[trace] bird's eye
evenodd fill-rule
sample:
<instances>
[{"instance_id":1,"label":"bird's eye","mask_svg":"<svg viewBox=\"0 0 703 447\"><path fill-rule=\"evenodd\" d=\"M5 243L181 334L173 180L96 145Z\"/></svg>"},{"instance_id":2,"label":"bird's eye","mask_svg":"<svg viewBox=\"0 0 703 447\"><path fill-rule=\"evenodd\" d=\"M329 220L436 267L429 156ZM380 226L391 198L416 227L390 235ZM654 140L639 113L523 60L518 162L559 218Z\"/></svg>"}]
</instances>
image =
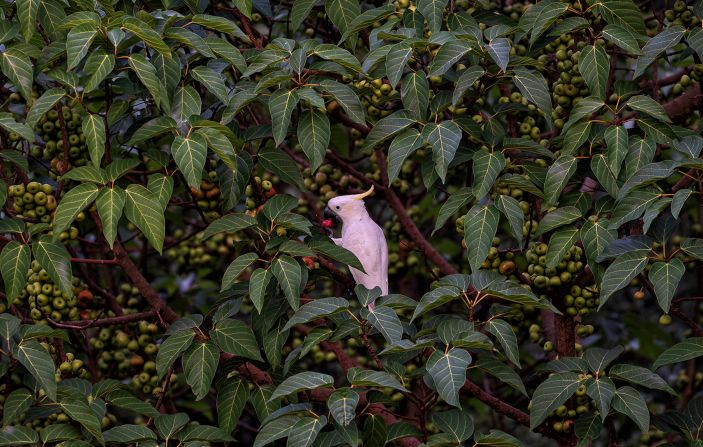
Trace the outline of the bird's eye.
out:
<instances>
[{"instance_id":1,"label":"bird's eye","mask_svg":"<svg viewBox=\"0 0 703 447\"><path fill-rule=\"evenodd\" d=\"M336 209L339 210L340 208L340 206L336 206Z\"/></svg>"}]
</instances>

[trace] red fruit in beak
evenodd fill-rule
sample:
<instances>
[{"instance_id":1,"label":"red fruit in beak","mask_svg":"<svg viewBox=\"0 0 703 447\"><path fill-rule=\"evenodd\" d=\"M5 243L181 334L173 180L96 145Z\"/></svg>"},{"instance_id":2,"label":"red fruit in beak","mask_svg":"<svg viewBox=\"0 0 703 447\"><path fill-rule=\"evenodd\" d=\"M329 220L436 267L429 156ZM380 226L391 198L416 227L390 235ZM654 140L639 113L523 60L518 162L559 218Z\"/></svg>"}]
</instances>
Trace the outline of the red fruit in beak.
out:
<instances>
[{"instance_id":1,"label":"red fruit in beak","mask_svg":"<svg viewBox=\"0 0 703 447\"><path fill-rule=\"evenodd\" d=\"M325 228L331 228L333 227L333 223L332 219L326 219L322 221L322 227Z\"/></svg>"}]
</instances>

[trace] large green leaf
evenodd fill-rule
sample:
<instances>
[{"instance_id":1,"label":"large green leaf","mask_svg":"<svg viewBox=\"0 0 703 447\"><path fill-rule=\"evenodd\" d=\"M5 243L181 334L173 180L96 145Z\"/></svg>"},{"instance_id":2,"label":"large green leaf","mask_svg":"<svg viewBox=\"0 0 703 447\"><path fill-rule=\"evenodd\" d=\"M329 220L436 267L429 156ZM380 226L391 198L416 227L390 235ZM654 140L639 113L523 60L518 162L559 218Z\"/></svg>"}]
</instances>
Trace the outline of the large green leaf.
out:
<instances>
[{"instance_id":1,"label":"large green leaf","mask_svg":"<svg viewBox=\"0 0 703 447\"><path fill-rule=\"evenodd\" d=\"M290 124L292 112L296 108L299 99L295 90L289 90L282 88L271 94L269 101L269 109L271 116L273 129L273 133L276 145L281 144L285 138Z\"/></svg>"},{"instance_id":2,"label":"large green leaf","mask_svg":"<svg viewBox=\"0 0 703 447\"><path fill-rule=\"evenodd\" d=\"M458 410L451 410L433 414L432 419L433 423L443 432L450 435L453 442L459 444L465 441L473 434L474 428L474 424L470 415L466 412Z\"/></svg>"},{"instance_id":3,"label":"large green leaf","mask_svg":"<svg viewBox=\"0 0 703 447\"><path fill-rule=\"evenodd\" d=\"M665 350L656 360L653 365L653 369L657 369L662 366L685 361L702 356L703 356L703 337L694 337L678 343Z\"/></svg>"},{"instance_id":4,"label":"large green leaf","mask_svg":"<svg viewBox=\"0 0 703 447\"><path fill-rule=\"evenodd\" d=\"M473 174L473 188L472 192L474 197L479 200L483 198L490 190L493 186L500 172L505 168L506 162L505 156L500 151L492 152L483 149L474 153L472 160L473 162L472 168Z\"/></svg>"},{"instance_id":5,"label":"large green leaf","mask_svg":"<svg viewBox=\"0 0 703 447\"><path fill-rule=\"evenodd\" d=\"M299 309L300 295L300 288L302 277L300 264L293 259L286 255L282 255L275 259L271 265L271 271L278 282L293 310Z\"/></svg>"},{"instance_id":6,"label":"large green leaf","mask_svg":"<svg viewBox=\"0 0 703 447\"><path fill-rule=\"evenodd\" d=\"M216 372L220 353L214 342L208 341L203 343L199 342L193 343L183 355L183 367L188 385L192 388L196 400L200 400L206 396L209 392L212 381Z\"/></svg>"},{"instance_id":7,"label":"large green leaf","mask_svg":"<svg viewBox=\"0 0 703 447\"><path fill-rule=\"evenodd\" d=\"M96 200L96 207L103 226L103 233L108 245L112 248L117 235L119 221L123 213L125 202L125 194L121 187L115 186L112 188L103 188L100 192Z\"/></svg>"},{"instance_id":8,"label":"large green leaf","mask_svg":"<svg viewBox=\"0 0 703 447\"><path fill-rule=\"evenodd\" d=\"M110 54L104 51L99 50L91 53L86 60L84 67L85 72L90 73L84 84L84 94L92 91L98 87L102 81L106 79L108 75L112 72L115 66L115 58L113 54Z\"/></svg>"},{"instance_id":9,"label":"large green leaf","mask_svg":"<svg viewBox=\"0 0 703 447\"><path fill-rule=\"evenodd\" d=\"M477 205L468 212L464 218L464 239L466 242L469 263L473 272L478 271L488 254L493 239L496 235L500 214L497 208L493 205Z\"/></svg>"},{"instance_id":10,"label":"large green leaf","mask_svg":"<svg viewBox=\"0 0 703 447\"><path fill-rule=\"evenodd\" d=\"M140 185L136 184L130 184L125 191L125 214L128 220L135 224L159 253L162 251L165 234L165 218L160 204L152 192Z\"/></svg>"},{"instance_id":11,"label":"large green leaf","mask_svg":"<svg viewBox=\"0 0 703 447\"><path fill-rule=\"evenodd\" d=\"M681 39L686 31L685 27L678 25L671 25L665 28L658 34L648 40L646 44L642 48L642 54L637 60L635 71L633 75L633 80L644 74L648 66L652 64L662 53L676 45Z\"/></svg>"},{"instance_id":12,"label":"large green leaf","mask_svg":"<svg viewBox=\"0 0 703 447\"><path fill-rule=\"evenodd\" d=\"M456 106L468 91L470 91L474 83L482 77L485 73L484 69L479 66L473 66L464 70L459 77L456 83L456 86L452 96L452 105Z\"/></svg>"},{"instance_id":13,"label":"large green leaf","mask_svg":"<svg viewBox=\"0 0 703 447\"><path fill-rule=\"evenodd\" d=\"M423 139L421 133L415 129L411 128L397 135L390 144L388 150L388 175L390 184L397 179L401 171L404 162L409 156L423 145Z\"/></svg>"},{"instance_id":14,"label":"large green leaf","mask_svg":"<svg viewBox=\"0 0 703 447\"><path fill-rule=\"evenodd\" d=\"M402 324L398 316L393 309L387 306L376 306L373 308L369 307L361 310L361 317L369 321L374 328L379 331L390 344L400 340L402 338L403 330Z\"/></svg>"},{"instance_id":15,"label":"large green leaf","mask_svg":"<svg viewBox=\"0 0 703 447\"><path fill-rule=\"evenodd\" d=\"M581 213L579 209L574 206L564 206L550 212L543 217L538 226L536 236L539 236L559 227L573 222L581 217Z\"/></svg>"},{"instance_id":16,"label":"large green leaf","mask_svg":"<svg viewBox=\"0 0 703 447\"><path fill-rule=\"evenodd\" d=\"M24 288L27 282L27 271L30 265L31 257L30 248L28 245L22 244L16 241L10 241L5 245L0 253L0 273L5 285L5 292L6 298L9 303L13 303Z\"/></svg>"},{"instance_id":17,"label":"large green leaf","mask_svg":"<svg viewBox=\"0 0 703 447\"><path fill-rule=\"evenodd\" d=\"M191 70L190 72L194 79L195 79L204 85L208 91L225 104L229 102L228 91L223 78L218 72L206 66L198 66Z\"/></svg>"},{"instance_id":18,"label":"large green leaf","mask_svg":"<svg viewBox=\"0 0 703 447\"><path fill-rule=\"evenodd\" d=\"M334 382L334 378L329 375L310 371L306 371L294 375L287 378L280 384L276 388L268 400L270 401L280 397L284 397L300 391L332 386Z\"/></svg>"},{"instance_id":19,"label":"large green leaf","mask_svg":"<svg viewBox=\"0 0 703 447\"><path fill-rule=\"evenodd\" d=\"M345 85L329 79L325 79L320 82L321 88L334 97L338 104L342 106L347 115L354 121L361 124L365 124L365 112L366 108L362 105L358 97L351 88ZM326 0L330 3L335 3L338 1L345 2L353 0Z\"/></svg>"},{"instance_id":20,"label":"large green leaf","mask_svg":"<svg viewBox=\"0 0 703 447\"><path fill-rule=\"evenodd\" d=\"M92 23L84 23L73 28L68 34L66 40L66 52L68 69L70 70L79 65L79 64L88 52L91 45L98 32L96 25Z\"/></svg>"},{"instance_id":21,"label":"large green leaf","mask_svg":"<svg viewBox=\"0 0 703 447\"><path fill-rule=\"evenodd\" d=\"M25 388L18 388L7 395L4 407L2 422L3 426L11 425L15 420L17 418L23 414L34 402L34 397L32 393Z\"/></svg>"},{"instance_id":22,"label":"large green leaf","mask_svg":"<svg viewBox=\"0 0 703 447\"><path fill-rule=\"evenodd\" d=\"M659 305L665 313L668 313L671 303L676 291L677 287L685 272L685 267L682 261L676 257L667 262L656 262L651 267L648 277L653 286Z\"/></svg>"},{"instance_id":23,"label":"large green leaf","mask_svg":"<svg viewBox=\"0 0 703 447\"><path fill-rule=\"evenodd\" d=\"M171 146L171 152L176 163L184 175L190 187L199 189L204 165L207 154L207 144L205 138L199 134L195 133L191 133L189 137L185 138L178 136L175 138Z\"/></svg>"},{"instance_id":24,"label":"large green leaf","mask_svg":"<svg viewBox=\"0 0 703 447\"><path fill-rule=\"evenodd\" d=\"M195 332L190 329L183 329L165 338L159 347L156 359L156 366L158 378L161 378L165 376L168 370L174 363L178 357L190 347L195 336Z\"/></svg>"},{"instance_id":25,"label":"large green leaf","mask_svg":"<svg viewBox=\"0 0 703 447\"><path fill-rule=\"evenodd\" d=\"M439 211L433 232L433 234L445 224L447 220L470 201L473 196L471 189L472 188L464 187L453 193L442 206Z\"/></svg>"},{"instance_id":26,"label":"large green leaf","mask_svg":"<svg viewBox=\"0 0 703 447\"><path fill-rule=\"evenodd\" d=\"M435 169L443 183L446 177L449 166L455 155L462 137L461 128L453 121L444 121L438 124L428 123L422 133L427 135L427 141L432 147L432 153Z\"/></svg>"},{"instance_id":27,"label":"large green leaf","mask_svg":"<svg viewBox=\"0 0 703 447\"><path fill-rule=\"evenodd\" d=\"M310 447L315 441L322 428L327 424L327 417L323 415L318 417L312 417L306 416L297 421L291 428L288 434L288 445L291 446Z\"/></svg>"},{"instance_id":28,"label":"large green leaf","mask_svg":"<svg viewBox=\"0 0 703 447\"><path fill-rule=\"evenodd\" d=\"M48 238L44 238L32 244L32 251L37 262L46 270L53 282L59 286L62 292L72 295L72 271L70 259L71 257L63 244L59 242L53 241Z\"/></svg>"},{"instance_id":29,"label":"large green leaf","mask_svg":"<svg viewBox=\"0 0 703 447\"><path fill-rule=\"evenodd\" d=\"M234 319L229 318L219 321L209 333L212 338L223 351L231 354L256 360L262 361L256 339L251 329L244 322Z\"/></svg>"},{"instance_id":30,"label":"large green leaf","mask_svg":"<svg viewBox=\"0 0 703 447\"><path fill-rule=\"evenodd\" d=\"M604 132L604 137L607 147L607 158L611 172L617 178L620 172L623 160L624 160L628 152L628 132L625 126L611 126Z\"/></svg>"},{"instance_id":31,"label":"large green leaf","mask_svg":"<svg viewBox=\"0 0 703 447\"><path fill-rule=\"evenodd\" d=\"M575 172L577 167L578 160L574 157L569 155L559 157L547 170L544 186L545 199L547 204L552 205L557 203L560 195L566 185Z\"/></svg>"},{"instance_id":32,"label":"large green leaf","mask_svg":"<svg viewBox=\"0 0 703 447\"><path fill-rule=\"evenodd\" d=\"M449 404L460 408L459 392L463 386L466 379L466 371L472 360L471 356L466 350L458 348L452 348L446 352L435 350L429 358L426 365L427 371L434 382L435 388L444 401Z\"/></svg>"},{"instance_id":33,"label":"large green leaf","mask_svg":"<svg viewBox=\"0 0 703 447\"><path fill-rule=\"evenodd\" d=\"M12 352L14 356L28 371L36 380L46 393L50 399L56 400L57 386L55 379L55 368L52 357L42 345L37 341L32 339L28 339L12 346Z\"/></svg>"},{"instance_id":34,"label":"large green leaf","mask_svg":"<svg viewBox=\"0 0 703 447\"><path fill-rule=\"evenodd\" d=\"M310 168L314 173L324 160L326 151L329 144L331 135L329 119L325 113L318 110L311 110L302 114L299 120L297 130L297 136L299 141L306 156L310 162Z\"/></svg>"},{"instance_id":35,"label":"large green leaf","mask_svg":"<svg viewBox=\"0 0 703 447\"><path fill-rule=\"evenodd\" d=\"M401 132L416 122L416 118L408 110L399 110L378 121L367 136L365 140L364 150L372 149L377 145Z\"/></svg>"},{"instance_id":36,"label":"large green leaf","mask_svg":"<svg viewBox=\"0 0 703 447\"><path fill-rule=\"evenodd\" d=\"M489 333L496 337L503 349L507 358L519 368L520 366L519 352L517 338L510 324L503 320L499 319L493 319L486 323L485 328Z\"/></svg>"},{"instance_id":37,"label":"large green leaf","mask_svg":"<svg viewBox=\"0 0 703 447\"><path fill-rule=\"evenodd\" d=\"M406 42L401 41L401 42L391 46L386 56L385 66L390 85L394 88L401 79L407 63L412 53L412 46Z\"/></svg>"},{"instance_id":38,"label":"large green leaf","mask_svg":"<svg viewBox=\"0 0 703 447\"><path fill-rule=\"evenodd\" d=\"M579 71L588 87L591 95L601 99L605 99L608 78L610 71L610 59L605 50L599 45L590 45L585 47L581 50L578 63Z\"/></svg>"},{"instance_id":39,"label":"large green leaf","mask_svg":"<svg viewBox=\"0 0 703 447\"><path fill-rule=\"evenodd\" d=\"M504 73L507 69L508 63L510 58L511 42L508 38L497 38L490 41L486 48L490 56Z\"/></svg>"},{"instance_id":40,"label":"large green leaf","mask_svg":"<svg viewBox=\"0 0 703 447\"><path fill-rule=\"evenodd\" d=\"M603 378L592 379L587 382L586 387L586 393L592 400L599 412L602 422L608 416L608 412L613 398L616 393L616 389L614 383L607 377L601 377Z\"/></svg>"},{"instance_id":41,"label":"large green leaf","mask_svg":"<svg viewBox=\"0 0 703 447\"><path fill-rule=\"evenodd\" d=\"M669 386L665 380L655 373L646 368L634 365L624 364L617 364L612 366L608 372L608 376L613 379L617 379L627 381L634 384L652 389L661 390L676 396L676 392Z\"/></svg>"},{"instance_id":42,"label":"large green leaf","mask_svg":"<svg viewBox=\"0 0 703 447\"><path fill-rule=\"evenodd\" d=\"M33 66L30 58L18 49L10 48L0 54L0 68L2 72L20 92L25 99L31 98L32 87L34 78L33 75ZM28 1L35 1L33 0L25 0Z\"/></svg>"},{"instance_id":43,"label":"large green leaf","mask_svg":"<svg viewBox=\"0 0 703 447\"><path fill-rule=\"evenodd\" d=\"M401 97L404 108L411 112L412 116L418 119L424 120L426 115L427 108L429 104L429 83L426 76L421 70L417 72L408 74L403 80L401 91Z\"/></svg>"},{"instance_id":44,"label":"large green leaf","mask_svg":"<svg viewBox=\"0 0 703 447\"><path fill-rule=\"evenodd\" d=\"M639 391L629 386L625 386L618 389L612 401L612 408L617 411L626 415L634 421L643 432L648 431L650 418L648 407L646 402Z\"/></svg>"},{"instance_id":45,"label":"large green leaf","mask_svg":"<svg viewBox=\"0 0 703 447\"><path fill-rule=\"evenodd\" d=\"M648 250L634 250L626 253L616 259L605 271L602 282L601 287L600 307L602 307L611 295L627 286L645 267L648 261Z\"/></svg>"},{"instance_id":46,"label":"large green leaf","mask_svg":"<svg viewBox=\"0 0 703 447\"><path fill-rule=\"evenodd\" d=\"M217 389L217 414L219 427L227 433L231 433L236 427L249 397L248 383L236 378L229 378L219 383Z\"/></svg>"},{"instance_id":47,"label":"large green leaf","mask_svg":"<svg viewBox=\"0 0 703 447\"><path fill-rule=\"evenodd\" d=\"M37 24L36 24L40 1L38 0L17 0L16 2L17 14L21 27L23 38L24 36L26 42L29 42L35 32Z\"/></svg>"},{"instance_id":48,"label":"large green leaf","mask_svg":"<svg viewBox=\"0 0 703 447\"><path fill-rule=\"evenodd\" d=\"M253 263L258 259L257 253L249 252L250 253L245 253L239 256L230 263L224 273L222 279L221 292L226 290L232 287L239 276Z\"/></svg>"},{"instance_id":49,"label":"large green leaf","mask_svg":"<svg viewBox=\"0 0 703 447\"><path fill-rule=\"evenodd\" d=\"M547 87L547 83L543 76L538 71L528 69L524 67L516 67L514 71L514 81L516 85L525 98L537 106L545 115L550 120L552 108L551 96Z\"/></svg>"},{"instance_id":50,"label":"large green leaf","mask_svg":"<svg viewBox=\"0 0 703 447\"><path fill-rule=\"evenodd\" d=\"M122 20L122 27L142 40L150 47L154 49L165 57L172 58L169 46L163 41L157 32L144 22L134 17L128 16Z\"/></svg>"},{"instance_id":51,"label":"large green leaf","mask_svg":"<svg viewBox=\"0 0 703 447\"><path fill-rule=\"evenodd\" d=\"M630 30L636 34L642 35L646 33L646 28L644 22L643 15L639 8L633 1L627 0L603 0L594 5L597 12L601 14L608 24L615 24Z\"/></svg>"},{"instance_id":52,"label":"large green leaf","mask_svg":"<svg viewBox=\"0 0 703 447\"><path fill-rule=\"evenodd\" d=\"M578 374L571 372L559 372L549 377L537 387L532 398L532 405L530 411L530 428L533 429L540 425L547 417L549 413L567 401L574 393L579 386L581 382Z\"/></svg>"},{"instance_id":53,"label":"large green leaf","mask_svg":"<svg viewBox=\"0 0 703 447\"><path fill-rule=\"evenodd\" d=\"M518 241L522 241L523 237L523 228L525 216L518 201L510 196L500 195L496 197L494 204L497 209L505 216L508 221L513 237Z\"/></svg>"},{"instance_id":54,"label":"large green leaf","mask_svg":"<svg viewBox=\"0 0 703 447\"><path fill-rule=\"evenodd\" d=\"M64 97L66 91L62 88L53 88L47 90L38 98L34 102L32 106L28 111L25 123L31 127L34 127L39 121L44 113L50 110L59 101Z\"/></svg>"},{"instance_id":55,"label":"large green leaf","mask_svg":"<svg viewBox=\"0 0 703 447\"><path fill-rule=\"evenodd\" d=\"M144 426L132 424L119 425L108 430L103 433L106 443L111 444L128 444L150 441L156 441L157 437L153 431Z\"/></svg>"},{"instance_id":56,"label":"large green leaf","mask_svg":"<svg viewBox=\"0 0 703 447\"><path fill-rule=\"evenodd\" d=\"M436 33L441 29L444 16L444 10L448 3L448 0L418 0L417 5L418 11L427 19L429 28L432 33Z\"/></svg>"},{"instance_id":57,"label":"large green leaf","mask_svg":"<svg viewBox=\"0 0 703 447\"><path fill-rule=\"evenodd\" d=\"M100 420L86 400L77 397L71 396L62 399L59 404L63 412L67 414L72 419L77 422L87 430L101 445L105 444L101 429L101 425Z\"/></svg>"},{"instance_id":58,"label":"large green leaf","mask_svg":"<svg viewBox=\"0 0 703 447\"><path fill-rule=\"evenodd\" d=\"M475 45L466 40L455 39L447 41L443 44L428 67L430 76L440 76L446 73L449 69L466 55Z\"/></svg>"},{"instance_id":59,"label":"large green leaf","mask_svg":"<svg viewBox=\"0 0 703 447\"><path fill-rule=\"evenodd\" d=\"M546 268L555 268L559 264L566 254L574 245L579 238L580 231L576 228L570 228L557 231L553 233L549 241L548 250L546 256Z\"/></svg>"},{"instance_id":60,"label":"large green leaf","mask_svg":"<svg viewBox=\"0 0 703 447\"><path fill-rule=\"evenodd\" d=\"M75 219L77 215L96 199L99 193L99 189L97 185L90 183L83 183L69 190L61 199L54 215L53 226L54 234L56 240L62 231L68 229Z\"/></svg>"},{"instance_id":61,"label":"large green leaf","mask_svg":"<svg viewBox=\"0 0 703 447\"><path fill-rule=\"evenodd\" d=\"M327 404L331 414L337 423L343 426L349 425L354 419L356 415L356 407L359 401L359 394L354 390L350 388L341 388L332 393L328 399Z\"/></svg>"},{"instance_id":62,"label":"large green leaf","mask_svg":"<svg viewBox=\"0 0 703 447\"><path fill-rule=\"evenodd\" d=\"M289 329L298 324L304 324L336 313L348 308L349 302L343 298L322 298L313 300L310 302L305 304L298 309L285 326L284 330Z\"/></svg>"},{"instance_id":63,"label":"large green leaf","mask_svg":"<svg viewBox=\"0 0 703 447\"><path fill-rule=\"evenodd\" d=\"M156 68L150 61L140 54L131 54L128 59L130 67L134 70L140 80L154 100L156 104L166 110L170 109L170 102L165 90L164 84L159 80Z\"/></svg>"}]
</instances>

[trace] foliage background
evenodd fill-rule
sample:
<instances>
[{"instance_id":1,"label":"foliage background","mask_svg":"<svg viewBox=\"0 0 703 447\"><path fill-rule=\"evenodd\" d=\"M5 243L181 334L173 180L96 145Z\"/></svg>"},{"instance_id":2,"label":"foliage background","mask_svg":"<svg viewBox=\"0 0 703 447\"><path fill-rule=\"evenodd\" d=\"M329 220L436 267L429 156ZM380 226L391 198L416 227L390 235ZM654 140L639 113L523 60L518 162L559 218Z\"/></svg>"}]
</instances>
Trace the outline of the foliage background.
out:
<instances>
[{"instance_id":1,"label":"foliage background","mask_svg":"<svg viewBox=\"0 0 703 447\"><path fill-rule=\"evenodd\" d=\"M702 3L607 0L529 3L453 0L383 1L329 0L199 2L195 1L18 0L3 4L0 25L0 205L0 269L4 290L0 317L3 426L0 445L264 445L581 445L700 445L703 425L701 305L703 242L700 116L703 39ZM361 267L353 254L332 244L322 224L322 208L334 195L360 192L372 186L377 195L366 200L371 214L385 228L390 250L391 296L355 286L345 265Z\"/></svg>"}]
</instances>

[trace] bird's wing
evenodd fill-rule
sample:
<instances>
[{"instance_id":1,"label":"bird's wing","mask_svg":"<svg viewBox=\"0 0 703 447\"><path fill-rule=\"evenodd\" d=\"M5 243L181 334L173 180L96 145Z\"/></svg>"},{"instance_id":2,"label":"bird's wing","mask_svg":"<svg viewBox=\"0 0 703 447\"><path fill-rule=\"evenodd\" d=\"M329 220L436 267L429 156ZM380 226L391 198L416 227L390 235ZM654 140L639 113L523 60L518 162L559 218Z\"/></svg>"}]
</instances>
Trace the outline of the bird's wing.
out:
<instances>
[{"instance_id":1,"label":"bird's wing","mask_svg":"<svg viewBox=\"0 0 703 447\"><path fill-rule=\"evenodd\" d=\"M388 294L388 274L387 245L382 230L378 226L374 224L375 228L371 227L366 231L362 231L346 234L343 240L343 246L356 255L364 268L365 273L350 267L352 275L357 283L361 284L370 289L375 287L379 287L383 295Z\"/></svg>"}]
</instances>

